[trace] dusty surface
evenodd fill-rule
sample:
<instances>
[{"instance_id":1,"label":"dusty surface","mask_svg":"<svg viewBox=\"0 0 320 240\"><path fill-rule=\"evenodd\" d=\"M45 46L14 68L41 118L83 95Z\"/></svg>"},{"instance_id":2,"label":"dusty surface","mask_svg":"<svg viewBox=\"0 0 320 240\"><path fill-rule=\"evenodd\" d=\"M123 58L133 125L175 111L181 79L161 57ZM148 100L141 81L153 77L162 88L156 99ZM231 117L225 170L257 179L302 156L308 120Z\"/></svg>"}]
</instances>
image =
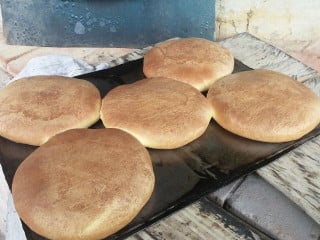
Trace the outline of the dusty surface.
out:
<instances>
[{"instance_id":1,"label":"dusty surface","mask_svg":"<svg viewBox=\"0 0 320 240\"><path fill-rule=\"evenodd\" d=\"M298 0L285 0L280 2L276 0L255 1L251 0L241 1L216 0L216 28L215 37L219 40L234 36L236 34L244 32L248 32L282 49L290 54L294 57L320 72L320 32L318 26L318 14L320 7L320 2L315 0L305 3Z\"/></svg>"}]
</instances>

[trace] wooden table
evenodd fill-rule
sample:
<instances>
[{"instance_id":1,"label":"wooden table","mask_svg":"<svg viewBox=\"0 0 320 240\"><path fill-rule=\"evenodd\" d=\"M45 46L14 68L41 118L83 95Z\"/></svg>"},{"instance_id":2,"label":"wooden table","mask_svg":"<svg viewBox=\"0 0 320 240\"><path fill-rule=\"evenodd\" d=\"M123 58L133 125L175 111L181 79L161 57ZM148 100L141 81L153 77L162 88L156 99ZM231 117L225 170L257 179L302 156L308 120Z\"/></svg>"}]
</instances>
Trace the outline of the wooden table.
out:
<instances>
[{"instance_id":1,"label":"wooden table","mask_svg":"<svg viewBox=\"0 0 320 240\"><path fill-rule=\"evenodd\" d=\"M232 216L207 199L202 199L128 238L129 240L152 239L256 239L257 234L254 230ZM258 174L296 203L320 225L320 136L301 146L270 164L259 170ZM314 70L310 68L278 49L246 33L243 33L231 38L221 41L221 44L231 50L236 58L253 69L261 68L275 70L289 75L313 89L320 96L320 75ZM12 201L7 187L5 186L4 179L0 169L0 213L7 210L7 202L9 206ZM130 54L111 63L113 66L121 63L139 58L145 53L147 49L137 50ZM23 239L19 225L16 220L11 219L9 224L14 225L9 227L11 239ZM259 236L268 239L262 232ZM0 231L0 240L2 236Z\"/></svg>"}]
</instances>

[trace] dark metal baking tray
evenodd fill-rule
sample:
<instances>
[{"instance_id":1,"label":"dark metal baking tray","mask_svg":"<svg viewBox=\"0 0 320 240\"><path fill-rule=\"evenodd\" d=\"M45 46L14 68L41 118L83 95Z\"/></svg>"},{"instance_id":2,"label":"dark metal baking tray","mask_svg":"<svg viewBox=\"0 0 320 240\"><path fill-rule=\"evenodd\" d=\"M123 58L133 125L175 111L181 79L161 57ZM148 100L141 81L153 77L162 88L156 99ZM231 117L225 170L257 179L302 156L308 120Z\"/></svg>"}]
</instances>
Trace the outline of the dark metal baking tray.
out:
<instances>
[{"instance_id":1,"label":"dark metal baking tray","mask_svg":"<svg viewBox=\"0 0 320 240\"><path fill-rule=\"evenodd\" d=\"M120 239L126 237L189 204L227 184L269 163L305 142L317 136L320 132L319 126L310 133L296 141L278 144L266 143L249 140L233 134L220 127L215 121L211 120L208 129L200 138L183 147L173 150L162 150L148 149L152 159L156 178L155 188L150 200L135 219L127 226L106 239ZM78 78L89 80L97 86L102 97L110 90L119 85L133 82L143 78L142 66L143 60L139 59L109 69L78 76ZM11 186L13 176L18 166L36 147L32 146L14 143L4 138L0 138L0 161L9 185ZM28 239L46 239L37 235L24 225L26 233ZM236 60L234 73L251 69ZM100 121L91 128L99 128L104 127Z\"/></svg>"}]
</instances>

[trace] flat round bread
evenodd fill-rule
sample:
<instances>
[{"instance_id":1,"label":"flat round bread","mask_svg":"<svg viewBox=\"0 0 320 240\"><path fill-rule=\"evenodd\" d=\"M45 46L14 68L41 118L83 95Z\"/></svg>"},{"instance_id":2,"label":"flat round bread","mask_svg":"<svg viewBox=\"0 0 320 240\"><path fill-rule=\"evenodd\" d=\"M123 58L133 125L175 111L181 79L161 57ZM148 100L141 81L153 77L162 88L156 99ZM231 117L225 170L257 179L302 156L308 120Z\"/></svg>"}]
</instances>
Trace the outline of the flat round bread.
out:
<instances>
[{"instance_id":1,"label":"flat round bread","mask_svg":"<svg viewBox=\"0 0 320 240\"><path fill-rule=\"evenodd\" d=\"M285 75L269 70L254 70L234 74L224 77L213 84L209 91L207 96L213 108L213 118L224 128L238 135L251 139L266 142L284 142L298 139L312 130L320 123L320 102L319 97L301 83L298 82Z\"/></svg>"},{"instance_id":2,"label":"flat round bread","mask_svg":"<svg viewBox=\"0 0 320 240\"><path fill-rule=\"evenodd\" d=\"M173 79L187 83L201 91L205 91L211 86L213 82L222 77L232 73L234 66L234 60L233 56L229 50L218 44L208 40L199 38L187 38L183 39L168 40L157 45L148 52L147 53L144 58L143 71L146 77L164 77Z\"/></svg>"},{"instance_id":3,"label":"flat round bread","mask_svg":"<svg viewBox=\"0 0 320 240\"><path fill-rule=\"evenodd\" d=\"M0 90L0 135L15 142L33 145L40 145L56 134L72 128L87 128L98 120L101 103L101 98L98 89L88 81L65 77L57 76L34 76L15 81Z\"/></svg>"},{"instance_id":4,"label":"flat round bread","mask_svg":"<svg viewBox=\"0 0 320 240\"><path fill-rule=\"evenodd\" d=\"M148 152L133 136L118 129L73 129L57 135L41 146L22 162L15 174L12 187L13 198L16 209L22 220L35 232L50 239L101 239L114 233L129 223L139 212L151 196L155 181L152 163Z\"/></svg>"},{"instance_id":5,"label":"flat round bread","mask_svg":"<svg viewBox=\"0 0 320 240\"><path fill-rule=\"evenodd\" d=\"M164 149L171 149L180 147L194 140L204 133L208 125L212 115L211 107L207 100L199 91L187 84L167 78L151 78L138 81L132 84L122 85L113 89L102 99L101 118L105 127L119 128L128 132L134 136L144 145L151 148Z\"/></svg>"}]
</instances>

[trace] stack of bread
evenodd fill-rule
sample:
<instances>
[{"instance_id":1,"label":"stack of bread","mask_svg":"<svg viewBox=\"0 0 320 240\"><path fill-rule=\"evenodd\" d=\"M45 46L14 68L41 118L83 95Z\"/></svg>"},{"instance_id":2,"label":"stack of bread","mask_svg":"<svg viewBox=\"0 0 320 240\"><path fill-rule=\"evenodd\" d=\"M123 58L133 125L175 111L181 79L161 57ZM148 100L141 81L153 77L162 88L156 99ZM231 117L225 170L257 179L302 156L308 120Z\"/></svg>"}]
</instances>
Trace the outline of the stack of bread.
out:
<instances>
[{"instance_id":1,"label":"stack of bread","mask_svg":"<svg viewBox=\"0 0 320 240\"><path fill-rule=\"evenodd\" d=\"M145 147L161 149L170 149L182 147L201 136L207 128L212 118L225 129L241 136L255 140L269 142L279 142L295 140L308 133L320 123L320 100L312 91L287 76L269 70L256 70L233 74L234 59L230 51L216 43L204 39L194 38L167 40L157 45L147 53L144 59L143 70L146 78L131 84L122 85L113 89L101 100L99 92L94 85L84 80L54 76L41 76L27 78L15 81L0 91L0 135L15 142L41 146L22 162L15 174L12 189L15 206L22 220L34 231L50 239L101 239L114 233L125 226L139 213L150 197L154 188L155 179L151 159ZM95 123L100 117L106 129L86 129ZM208 91L207 96L200 91Z\"/></svg>"}]
</instances>

